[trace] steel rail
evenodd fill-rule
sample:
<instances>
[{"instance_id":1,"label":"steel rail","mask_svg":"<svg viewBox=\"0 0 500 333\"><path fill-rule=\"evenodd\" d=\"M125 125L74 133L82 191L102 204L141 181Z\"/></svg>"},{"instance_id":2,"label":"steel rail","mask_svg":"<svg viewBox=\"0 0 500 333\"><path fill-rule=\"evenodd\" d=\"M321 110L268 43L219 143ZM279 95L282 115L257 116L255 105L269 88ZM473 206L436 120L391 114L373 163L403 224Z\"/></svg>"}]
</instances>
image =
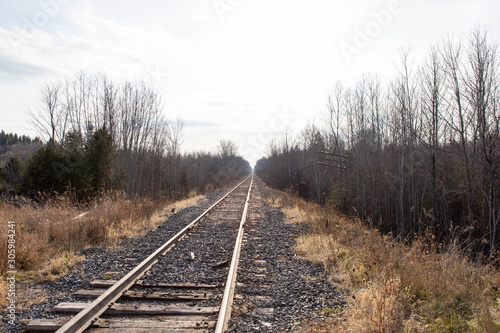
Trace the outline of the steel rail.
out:
<instances>
[{"instance_id":1,"label":"steel rail","mask_svg":"<svg viewBox=\"0 0 500 333\"><path fill-rule=\"evenodd\" d=\"M165 253L181 238L205 216L249 178L250 175L234 187L220 199L206 210L199 216L170 239L116 283L79 313L59 329L55 332L69 332L73 333L82 332L96 319L114 302L140 278L150 267L156 263L159 257Z\"/></svg>"},{"instance_id":2,"label":"steel rail","mask_svg":"<svg viewBox=\"0 0 500 333\"><path fill-rule=\"evenodd\" d=\"M243 239L244 227L246 220L252 185L253 183L253 173L246 200L235 245L227 280L225 285L225 289L220 309L215 331L217 333L221 333L226 331L231 315L231 310L234 297L238 264L239 260L242 241Z\"/></svg>"}]
</instances>

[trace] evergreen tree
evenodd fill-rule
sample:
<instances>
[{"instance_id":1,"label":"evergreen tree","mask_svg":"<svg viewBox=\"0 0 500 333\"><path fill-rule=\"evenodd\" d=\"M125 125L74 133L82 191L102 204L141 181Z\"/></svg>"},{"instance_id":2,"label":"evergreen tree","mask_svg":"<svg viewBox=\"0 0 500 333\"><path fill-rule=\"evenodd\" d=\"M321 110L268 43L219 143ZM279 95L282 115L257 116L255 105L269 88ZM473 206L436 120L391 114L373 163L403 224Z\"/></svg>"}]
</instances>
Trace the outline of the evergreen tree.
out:
<instances>
[{"instance_id":1,"label":"evergreen tree","mask_svg":"<svg viewBox=\"0 0 500 333\"><path fill-rule=\"evenodd\" d=\"M7 145L8 141L8 138L5 132L4 131L3 129L0 133L0 146Z\"/></svg>"},{"instance_id":2,"label":"evergreen tree","mask_svg":"<svg viewBox=\"0 0 500 333\"><path fill-rule=\"evenodd\" d=\"M86 157L89 174L91 178L91 188L94 193L104 190L105 191L111 189L114 160L115 154L111 136L106 128L101 128L93 133L86 147Z\"/></svg>"},{"instance_id":3,"label":"evergreen tree","mask_svg":"<svg viewBox=\"0 0 500 333\"><path fill-rule=\"evenodd\" d=\"M71 193L77 201L87 200L91 198L93 194L92 183L92 178L88 166L88 161L83 152L75 149L65 152L65 163L66 167L65 180L67 188L71 189L72 193Z\"/></svg>"},{"instance_id":4,"label":"evergreen tree","mask_svg":"<svg viewBox=\"0 0 500 333\"><path fill-rule=\"evenodd\" d=\"M21 185L24 168L24 164L17 155L15 155L9 159L5 166L0 169L0 178L1 178L12 187L17 187Z\"/></svg>"},{"instance_id":5,"label":"evergreen tree","mask_svg":"<svg viewBox=\"0 0 500 333\"><path fill-rule=\"evenodd\" d=\"M61 193L65 192L67 185L67 172L66 159L62 151L59 148L48 145L40 149L33 155L27 166L25 174L24 190L31 196L36 196L39 192L52 194L55 192Z\"/></svg>"}]
</instances>

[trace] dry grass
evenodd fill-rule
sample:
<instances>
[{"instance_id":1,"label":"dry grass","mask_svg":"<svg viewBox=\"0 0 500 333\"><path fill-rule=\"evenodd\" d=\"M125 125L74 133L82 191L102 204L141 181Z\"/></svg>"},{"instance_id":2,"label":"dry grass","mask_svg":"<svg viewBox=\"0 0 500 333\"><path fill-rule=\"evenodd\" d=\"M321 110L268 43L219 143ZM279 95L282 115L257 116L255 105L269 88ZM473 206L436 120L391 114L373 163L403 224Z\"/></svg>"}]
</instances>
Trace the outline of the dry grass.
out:
<instances>
[{"instance_id":1,"label":"dry grass","mask_svg":"<svg viewBox=\"0 0 500 333\"><path fill-rule=\"evenodd\" d=\"M400 332L404 331L404 321L408 314L407 299L407 295L400 292L401 288L401 282L397 279L392 279L379 283L369 284L364 288L357 290L354 298L349 299L349 309L346 314L346 320L341 330L344 332Z\"/></svg>"},{"instance_id":2,"label":"dry grass","mask_svg":"<svg viewBox=\"0 0 500 333\"><path fill-rule=\"evenodd\" d=\"M95 202L83 213L79 210L66 198L62 197L49 203L42 207L23 206L19 208L4 202L0 203L0 220L2 224L0 231L0 274L2 278L0 285L0 304L3 309L7 290L3 275L7 270L7 221L15 221L16 236L15 240L17 279L22 283L53 281L67 274L72 267L84 260L83 256L76 255L80 250L97 245L103 245L109 248L114 248L125 238L138 237L154 230L170 216L173 208L178 211L186 207L194 205L204 197L197 196L177 202L168 204L143 198L129 200L123 195L113 195L101 199Z\"/></svg>"},{"instance_id":3,"label":"dry grass","mask_svg":"<svg viewBox=\"0 0 500 333\"><path fill-rule=\"evenodd\" d=\"M152 222L156 224L159 224L167 218L179 211L185 208L194 206L198 204L198 202L206 197L203 195L197 195L192 193L189 198L169 204L164 207L160 210L156 211L151 218Z\"/></svg>"},{"instance_id":4,"label":"dry grass","mask_svg":"<svg viewBox=\"0 0 500 333\"><path fill-rule=\"evenodd\" d=\"M0 307L1 309L5 309L8 304L8 298L6 297L8 293L8 288L7 281L6 279L2 277L2 278L0 281Z\"/></svg>"},{"instance_id":5,"label":"dry grass","mask_svg":"<svg viewBox=\"0 0 500 333\"><path fill-rule=\"evenodd\" d=\"M102 244L111 245L116 243L129 229L151 229L149 218L160 205L148 199L139 199L131 201L120 196L106 198L95 203L84 215L64 198L54 201L40 208L25 206L18 208L6 203L0 203L0 222L16 221L16 262L18 270L28 271L39 268L41 264L53 258L62 257L88 247ZM6 253L4 249L0 263L0 272L6 272ZM5 224L0 231L0 236L2 240L6 239L7 228Z\"/></svg>"},{"instance_id":6,"label":"dry grass","mask_svg":"<svg viewBox=\"0 0 500 333\"><path fill-rule=\"evenodd\" d=\"M416 239L411 246L402 244L367 227L358 220L349 219L336 213L333 209L323 208L305 203L300 199L289 196L274 205L284 205L287 218L297 222L305 222L312 226L314 233L298 238L296 250L309 260L325 267L331 281L343 291L349 306L340 314L332 318L328 327L323 323L313 327L308 331L329 332L500 332L500 303L499 299L500 273L492 267L476 264L454 245L445 246L433 243L431 239Z\"/></svg>"},{"instance_id":7,"label":"dry grass","mask_svg":"<svg viewBox=\"0 0 500 333\"><path fill-rule=\"evenodd\" d=\"M41 269L35 271L36 277L36 282L51 282L56 280L63 276L67 275L72 268L84 260L84 256L75 255L74 253L70 252L66 252L61 255L51 259L48 263L44 264Z\"/></svg>"},{"instance_id":8,"label":"dry grass","mask_svg":"<svg viewBox=\"0 0 500 333\"><path fill-rule=\"evenodd\" d=\"M266 203L272 206L281 208L281 210L287 215L286 223L295 224L303 223L309 219L309 214L315 215L316 213L317 206L313 204L309 204L304 201L297 198L291 194L286 194L279 196L272 196L265 199Z\"/></svg>"}]
</instances>

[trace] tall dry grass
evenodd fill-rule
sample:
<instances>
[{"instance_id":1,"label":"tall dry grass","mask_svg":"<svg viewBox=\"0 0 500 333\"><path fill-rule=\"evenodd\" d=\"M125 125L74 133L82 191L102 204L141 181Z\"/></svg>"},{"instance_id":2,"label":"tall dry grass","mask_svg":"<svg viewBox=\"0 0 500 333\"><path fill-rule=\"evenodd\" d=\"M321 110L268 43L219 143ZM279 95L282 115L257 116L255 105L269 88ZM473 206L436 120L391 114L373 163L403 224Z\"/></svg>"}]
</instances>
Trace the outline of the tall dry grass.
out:
<instances>
[{"instance_id":1,"label":"tall dry grass","mask_svg":"<svg viewBox=\"0 0 500 333\"><path fill-rule=\"evenodd\" d=\"M126 238L139 237L155 229L171 215L173 207L176 211L195 204L204 197L198 196L177 202L154 201L147 198L139 198L132 200L121 194L115 194L101 198L82 211L73 205L68 198L62 197L47 203L41 207L34 207L27 205L18 208L8 203L0 202L0 220L2 224L0 231L0 276L7 271L7 221L15 221L16 231L15 241L16 249L16 263L19 279L28 281L52 281L68 273L71 267L85 259L77 253L81 250L89 247L101 245L112 248L117 246L121 240ZM0 284L0 304L4 298L5 286Z\"/></svg>"},{"instance_id":2,"label":"tall dry grass","mask_svg":"<svg viewBox=\"0 0 500 333\"><path fill-rule=\"evenodd\" d=\"M495 268L472 261L464 251L454 244L445 245L433 243L431 236L417 239L410 245L405 245L366 226L361 221L340 215L334 209L308 204L298 198L289 196L284 199L270 201L270 203L283 207L288 219L295 221L299 219L311 226L313 231L310 235L299 237L296 249L307 259L324 266L332 283L336 284L346 297L349 306L338 316L332 319L327 329L324 323L311 328L309 332L500 332L500 274Z\"/></svg>"},{"instance_id":3,"label":"tall dry grass","mask_svg":"<svg viewBox=\"0 0 500 333\"><path fill-rule=\"evenodd\" d=\"M63 197L46 204L42 207L23 206L19 208L7 203L0 203L0 220L5 224L9 221L16 221L16 261L19 270L32 270L60 253L73 253L88 247L103 244L114 244L124 231L116 232L117 229L123 230L148 228L147 221L159 205L148 199L141 199L130 201L123 197L109 197L94 203L83 215L67 198ZM0 272L4 272L6 268L6 252L3 251L0 263ZM5 242L7 229L5 225L0 231L0 238Z\"/></svg>"}]
</instances>

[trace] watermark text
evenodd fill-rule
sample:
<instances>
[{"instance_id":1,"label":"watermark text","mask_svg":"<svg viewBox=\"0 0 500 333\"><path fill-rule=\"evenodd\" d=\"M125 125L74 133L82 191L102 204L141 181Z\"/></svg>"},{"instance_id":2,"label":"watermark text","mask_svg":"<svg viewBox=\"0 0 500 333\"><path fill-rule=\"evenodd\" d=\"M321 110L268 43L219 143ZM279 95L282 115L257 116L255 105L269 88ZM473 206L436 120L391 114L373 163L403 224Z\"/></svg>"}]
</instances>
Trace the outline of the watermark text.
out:
<instances>
[{"instance_id":1,"label":"watermark text","mask_svg":"<svg viewBox=\"0 0 500 333\"><path fill-rule=\"evenodd\" d=\"M8 221L7 227L8 229L7 235L8 239L7 241L8 245L8 258L7 265L8 269L6 277L8 287L7 302L8 300L7 311L8 324L14 325L16 317L16 277L17 273L16 266L16 225L15 221Z\"/></svg>"}]
</instances>

